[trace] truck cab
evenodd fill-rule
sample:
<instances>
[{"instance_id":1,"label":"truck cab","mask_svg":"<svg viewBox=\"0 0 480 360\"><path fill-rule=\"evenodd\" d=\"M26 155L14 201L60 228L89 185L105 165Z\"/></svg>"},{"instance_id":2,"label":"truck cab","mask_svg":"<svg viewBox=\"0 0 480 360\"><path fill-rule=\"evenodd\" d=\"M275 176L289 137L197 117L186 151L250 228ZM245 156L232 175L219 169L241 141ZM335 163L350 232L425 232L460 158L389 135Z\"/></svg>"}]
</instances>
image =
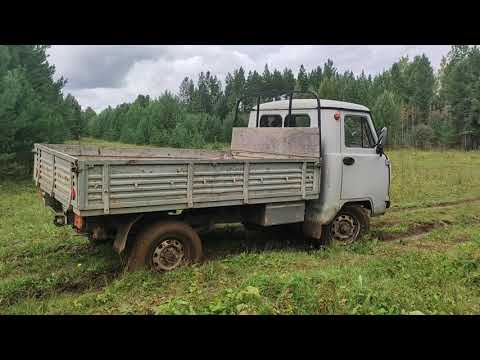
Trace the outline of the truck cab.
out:
<instances>
[{"instance_id":1,"label":"truck cab","mask_svg":"<svg viewBox=\"0 0 480 360\"><path fill-rule=\"evenodd\" d=\"M298 99L280 100L257 104L249 114L248 128L318 128L320 140L319 153L321 168L320 195L318 200L308 200L305 216L305 232L316 239L322 236L351 240L353 234L357 233L356 218L352 217L349 210L361 208L364 213L371 216L383 215L390 204L389 192L390 182L390 162L383 150L386 134L386 128L377 134L370 110L362 105L346 102L322 99ZM325 229L330 232L325 235Z\"/></svg>"}]
</instances>

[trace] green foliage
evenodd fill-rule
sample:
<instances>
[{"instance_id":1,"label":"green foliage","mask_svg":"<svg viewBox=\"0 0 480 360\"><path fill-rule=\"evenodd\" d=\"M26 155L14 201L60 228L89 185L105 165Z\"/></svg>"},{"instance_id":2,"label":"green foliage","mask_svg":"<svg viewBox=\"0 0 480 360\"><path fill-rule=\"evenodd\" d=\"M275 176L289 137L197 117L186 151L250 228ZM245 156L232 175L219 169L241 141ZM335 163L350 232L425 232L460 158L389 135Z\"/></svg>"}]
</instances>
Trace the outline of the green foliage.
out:
<instances>
[{"instance_id":1,"label":"green foliage","mask_svg":"<svg viewBox=\"0 0 480 360\"><path fill-rule=\"evenodd\" d=\"M389 130L392 138L390 139L396 144L396 138L394 137L398 135L398 129L400 126L400 106L395 96L392 92L385 90L377 99L373 108L372 111L375 124L378 130L386 126Z\"/></svg>"},{"instance_id":2,"label":"green foliage","mask_svg":"<svg viewBox=\"0 0 480 360\"><path fill-rule=\"evenodd\" d=\"M61 90L65 83L65 79L53 80L55 68L48 63L46 52L49 46L27 45L15 45L9 46L1 45L0 50L0 129L0 176L11 175L22 175L28 173L31 169L31 150L34 142L62 142L74 133L79 133L79 119L80 109L73 97L67 96L64 100Z\"/></svg>"},{"instance_id":3,"label":"green foliage","mask_svg":"<svg viewBox=\"0 0 480 360\"><path fill-rule=\"evenodd\" d=\"M455 141L455 129L450 118L443 116L437 112L430 115L429 123L430 123L433 130L434 135L434 139L437 145L444 146L448 146L452 145Z\"/></svg>"},{"instance_id":4,"label":"green foliage","mask_svg":"<svg viewBox=\"0 0 480 360\"><path fill-rule=\"evenodd\" d=\"M337 99L339 94L337 86L337 82L332 78L324 78L322 81L318 90L318 94L320 98L331 99Z\"/></svg>"},{"instance_id":5,"label":"green foliage","mask_svg":"<svg viewBox=\"0 0 480 360\"><path fill-rule=\"evenodd\" d=\"M478 148L480 145L480 49L476 46L470 47L466 46L453 46L451 50L443 62L442 70L440 75L441 79L441 98L448 106L449 114L455 127L457 138L457 143L461 141L464 135L470 136L473 141L472 147Z\"/></svg>"},{"instance_id":6,"label":"green foliage","mask_svg":"<svg viewBox=\"0 0 480 360\"><path fill-rule=\"evenodd\" d=\"M72 138L78 140L80 139L80 137L87 134L87 124L85 121L86 119L84 115L82 115L81 107L78 103L76 99L69 93L65 99L65 103L67 104L66 114L66 118L65 120L70 131Z\"/></svg>"},{"instance_id":7,"label":"green foliage","mask_svg":"<svg viewBox=\"0 0 480 360\"><path fill-rule=\"evenodd\" d=\"M432 128L428 125L424 124L420 124L415 127L414 131L414 135L415 143L419 146L423 148L425 148L432 145L432 143L434 136L434 132Z\"/></svg>"},{"instance_id":8,"label":"green foliage","mask_svg":"<svg viewBox=\"0 0 480 360\"><path fill-rule=\"evenodd\" d=\"M408 67L406 71L407 81L408 86L406 90L409 102L413 104L418 110L418 122L425 122L428 116L431 103L433 97L434 77L433 70L429 61L425 54L421 56L416 56L412 62Z\"/></svg>"},{"instance_id":9,"label":"green foliage","mask_svg":"<svg viewBox=\"0 0 480 360\"><path fill-rule=\"evenodd\" d=\"M195 148L202 147L207 143L224 142L231 132L231 120L223 122L218 116L202 112L189 112L190 105L195 106L194 104L186 104L186 95L176 97L167 91L155 100L141 95L131 104L122 104L113 109L109 107L96 116L90 117L88 129L91 131L90 135L112 141L119 141L131 144L150 144L158 146L191 147ZM207 72L204 83L215 84L215 80ZM188 86L189 82L186 78L183 86ZM218 107L225 106L217 102Z\"/></svg>"},{"instance_id":10,"label":"green foliage","mask_svg":"<svg viewBox=\"0 0 480 360\"><path fill-rule=\"evenodd\" d=\"M171 144L173 137L173 130L171 129L161 129L155 128L153 132L150 140L150 144L158 146L167 146Z\"/></svg>"},{"instance_id":11,"label":"green foliage","mask_svg":"<svg viewBox=\"0 0 480 360\"><path fill-rule=\"evenodd\" d=\"M237 115L237 123L234 123L235 119L235 116L233 111L231 111L224 120L222 126L222 137L223 141L228 142L232 141L231 140L232 132L232 128L235 127L246 127L248 124L248 122L246 114L241 113Z\"/></svg>"},{"instance_id":12,"label":"green foliage","mask_svg":"<svg viewBox=\"0 0 480 360\"><path fill-rule=\"evenodd\" d=\"M204 128L204 122L202 117L203 115L198 116L192 114L188 114L185 118L178 122L172 133L172 137L169 144L170 144L176 147L188 147L199 148L205 145L205 140L202 135L202 131Z\"/></svg>"},{"instance_id":13,"label":"green foliage","mask_svg":"<svg viewBox=\"0 0 480 360\"><path fill-rule=\"evenodd\" d=\"M350 71L339 73L331 59L309 72L301 65L295 78L291 69L270 69L266 64L263 72L251 71L246 74L242 67L225 76L225 86L209 71L200 73L196 82L186 76L180 85L178 96L167 93L154 100L143 97L131 104L123 104L114 109L108 108L100 113L95 121L89 123L90 135L110 140L120 140L131 143L182 146L189 146L185 133L193 129L185 114L197 115L206 114L212 122L208 127L204 125L205 118L199 118L191 143L197 146L202 143L213 141L229 142L232 126L246 126L247 122L241 111L248 111L254 104L255 98L247 98L240 105L239 119L233 125L233 113L237 100L244 95L267 92L286 93L292 90L308 90L317 92L321 98L341 100L366 105L372 110L379 128L386 125L389 129L389 145L407 144L415 145L416 128L422 124L433 129L433 135L427 140L435 145L450 146L468 137L468 146L480 145L480 86L478 82L480 71L479 50L475 47L454 47L442 64L442 70L436 78L430 62L424 54L413 58L403 57L388 69L373 77L363 72L357 75ZM176 134L183 137L178 140L168 139ZM262 101L276 100L280 98L266 97ZM442 113L440 117L434 115L435 111ZM204 141L197 140L200 135Z\"/></svg>"}]
</instances>

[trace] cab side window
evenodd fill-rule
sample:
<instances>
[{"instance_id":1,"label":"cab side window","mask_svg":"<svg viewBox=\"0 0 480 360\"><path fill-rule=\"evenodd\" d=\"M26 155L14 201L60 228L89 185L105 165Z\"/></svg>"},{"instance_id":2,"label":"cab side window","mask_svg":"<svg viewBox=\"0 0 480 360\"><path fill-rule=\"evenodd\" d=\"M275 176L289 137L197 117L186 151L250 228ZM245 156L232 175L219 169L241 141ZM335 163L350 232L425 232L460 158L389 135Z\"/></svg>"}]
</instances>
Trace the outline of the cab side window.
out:
<instances>
[{"instance_id":1,"label":"cab side window","mask_svg":"<svg viewBox=\"0 0 480 360\"><path fill-rule=\"evenodd\" d=\"M279 115L262 115L260 119L259 126L260 127L282 127L282 117Z\"/></svg>"},{"instance_id":2,"label":"cab side window","mask_svg":"<svg viewBox=\"0 0 480 360\"><path fill-rule=\"evenodd\" d=\"M373 136L366 117L362 116L354 115L347 115L344 117L345 131L345 146L355 148L372 148L374 145L374 141Z\"/></svg>"},{"instance_id":3,"label":"cab side window","mask_svg":"<svg viewBox=\"0 0 480 360\"><path fill-rule=\"evenodd\" d=\"M300 114L298 115L287 115L285 119L284 126L285 127L310 127L310 119L309 115L304 114Z\"/></svg>"}]
</instances>

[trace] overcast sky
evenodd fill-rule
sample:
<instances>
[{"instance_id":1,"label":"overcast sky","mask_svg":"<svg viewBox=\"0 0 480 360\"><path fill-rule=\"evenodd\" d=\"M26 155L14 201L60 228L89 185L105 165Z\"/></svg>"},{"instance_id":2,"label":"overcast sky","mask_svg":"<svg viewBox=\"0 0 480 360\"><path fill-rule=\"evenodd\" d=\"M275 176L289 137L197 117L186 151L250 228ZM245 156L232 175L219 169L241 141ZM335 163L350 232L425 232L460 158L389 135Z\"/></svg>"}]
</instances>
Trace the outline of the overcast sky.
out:
<instances>
[{"instance_id":1,"label":"overcast sky","mask_svg":"<svg viewBox=\"0 0 480 360\"><path fill-rule=\"evenodd\" d=\"M247 73L251 70L263 71L266 63L272 71L275 68L282 69L289 66L296 75L301 63L309 71L318 65L322 65L329 58L333 60L334 64L339 71L351 70L358 75L363 70L368 74L376 74L389 67L402 56L407 55L411 58L418 54L425 53L436 70L443 56L449 51L449 45L408 46L357 46L336 46L326 45L304 46L262 46L258 45L246 46L197 45L193 46L59 46L50 47L48 60L56 66L57 76L64 76L68 81L63 93L70 93L76 97L83 108L89 106L98 111L110 105L114 106L124 102L132 102L139 93L156 97L166 90L177 92L180 84L185 76L197 79L200 72L209 70L223 81L226 74L243 65Z\"/></svg>"}]
</instances>

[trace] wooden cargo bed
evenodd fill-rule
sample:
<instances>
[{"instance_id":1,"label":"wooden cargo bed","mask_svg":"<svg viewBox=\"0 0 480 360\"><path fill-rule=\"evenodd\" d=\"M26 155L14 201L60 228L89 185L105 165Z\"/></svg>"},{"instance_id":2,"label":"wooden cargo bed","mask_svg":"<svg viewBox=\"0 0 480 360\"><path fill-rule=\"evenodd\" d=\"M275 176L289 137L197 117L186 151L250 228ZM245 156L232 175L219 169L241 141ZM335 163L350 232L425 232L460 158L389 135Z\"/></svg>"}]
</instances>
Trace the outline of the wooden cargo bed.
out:
<instances>
[{"instance_id":1,"label":"wooden cargo bed","mask_svg":"<svg viewBox=\"0 0 480 360\"><path fill-rule=\"evenodd\" d=\"M192 149L152 148L111 148L89 145L35 144L34 178L39 188L61 203L64 210L71 208L77 215L86 216L176 210L180 209L307 200L318 198L320 177L320 160L318 146L298 145L299 141L315 141L315 131L305 131L307 137L299 137L298 129L281 133L286 138L270 146L257 148L244 142L255 143L255 136L265 137L267 133L257 131L263 129L241 129L232 139L232 151L212 151ZM288 145L288 134L296 138L292 145ZM295 147L309 150L303 153L291 151ZM244 130L257 130L256 134L246 134Z\"/></svg>"}]
</instances>

